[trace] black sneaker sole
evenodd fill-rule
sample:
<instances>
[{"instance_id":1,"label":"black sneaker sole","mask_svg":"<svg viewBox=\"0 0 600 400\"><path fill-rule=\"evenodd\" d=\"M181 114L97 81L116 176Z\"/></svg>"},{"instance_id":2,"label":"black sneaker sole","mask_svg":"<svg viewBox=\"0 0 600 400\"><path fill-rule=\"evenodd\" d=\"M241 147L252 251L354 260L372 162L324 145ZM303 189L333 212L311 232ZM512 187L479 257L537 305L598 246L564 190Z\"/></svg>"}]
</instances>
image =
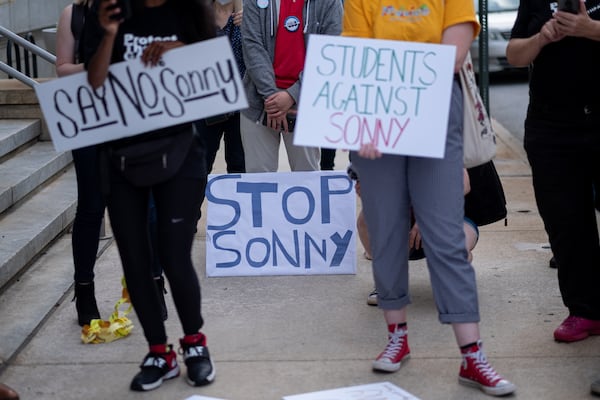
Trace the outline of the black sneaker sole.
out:
<instances>
[{"instance_id":1,"label":"black sneaker sole","mask_svg":"<svg viewBox=\"0 0 600 400\"><path fill-rule=\"evenodd\" d=\"M188 384L195 387L200 386L204 386L210 384L214 381L216 374L216 370L213 362L211 358L210 360L211 368L211 372L204 380L200 381L196 381L192 380L188 375L187 380Z\"/></svg>"},{"instance_id":2,"label":"black sneaker sole","mask_svg":"<svg viewBox=\"0 0 600 400\"><path fill-rule=\"evenodd\" d=\"M144 384L135 382L131 382L130 389L134 391L150 391L155 389L161 386L164 381L176 378L180 375L180 369L178 365L177 367L171 370L166 374L164 376L153 382Z\"/></svg>"}]
</instances>

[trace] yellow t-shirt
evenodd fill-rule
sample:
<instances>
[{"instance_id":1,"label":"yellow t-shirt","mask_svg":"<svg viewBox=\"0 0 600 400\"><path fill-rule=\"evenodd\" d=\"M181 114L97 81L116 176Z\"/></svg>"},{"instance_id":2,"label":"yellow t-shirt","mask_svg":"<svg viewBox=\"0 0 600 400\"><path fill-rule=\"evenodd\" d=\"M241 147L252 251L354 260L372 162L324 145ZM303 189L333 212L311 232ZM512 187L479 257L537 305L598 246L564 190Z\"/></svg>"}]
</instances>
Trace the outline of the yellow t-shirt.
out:
<instances>
[{"instance_id":1,"label":"yellow t-shirt","mask_svg":"<svg viewBox=\"0 0 600 400\"><path fill-rule=\"evenodd\" d=\"M441 42L443 30L450 26L466 22L473 22L475 37L479 32L479 24L476 18L473 0L345 0L344 9L343 36L371 38L429 43L437 44Z\"/></svg>"}]
</instances>

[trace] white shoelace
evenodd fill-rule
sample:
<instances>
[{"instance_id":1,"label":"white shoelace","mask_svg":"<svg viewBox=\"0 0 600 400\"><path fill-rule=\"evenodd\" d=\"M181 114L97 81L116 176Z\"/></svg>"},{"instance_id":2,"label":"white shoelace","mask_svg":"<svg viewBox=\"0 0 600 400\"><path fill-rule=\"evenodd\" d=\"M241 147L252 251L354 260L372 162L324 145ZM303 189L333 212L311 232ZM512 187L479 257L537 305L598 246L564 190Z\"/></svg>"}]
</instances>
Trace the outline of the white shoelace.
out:
<instances>
[{"instance_id":1,"label":"white shoelace","mask_svg":"<svg viewBox=\"0 0 600 400\"><path fill-rule=\"evenodd\" d=\"M485 354L481 351L465 354L465 357L468 357L474 360L474 367L487 379L491 382L500 381L502 378L498 374L488 362Z\"/></svg>"},{"instance_id":2,"label":"white shoelace","mask_svg":"<svg viewBox=\"0 0 600 400\"><path fill-rule=\"evenodd\" d=\"M393 360L397 355L401 349L404 343L405 338L407 334L407 332L404 328L393 333L389 333L389 341L383 353L381 358L387 358Z\"/></svg>"}]
</instances>

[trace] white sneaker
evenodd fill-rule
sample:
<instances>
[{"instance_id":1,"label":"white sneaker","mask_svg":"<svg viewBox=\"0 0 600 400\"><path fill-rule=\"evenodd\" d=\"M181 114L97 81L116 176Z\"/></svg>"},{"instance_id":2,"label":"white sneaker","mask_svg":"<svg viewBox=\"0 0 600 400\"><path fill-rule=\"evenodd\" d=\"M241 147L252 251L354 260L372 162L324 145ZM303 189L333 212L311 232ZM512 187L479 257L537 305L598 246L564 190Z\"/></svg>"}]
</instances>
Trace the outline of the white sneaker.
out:
<instances>
[{"instance_id":1,"label":"white sneaker","mask_svg":"<svg viewBox=\"0 0 600 400\"><path fill-rule=\"evenodd\" d=\"M373 306L377 306L378 304L378 294L377 289L373 289L373 291L369 293L367 300L367 304Z\"/></svg>"}]
</instances>

